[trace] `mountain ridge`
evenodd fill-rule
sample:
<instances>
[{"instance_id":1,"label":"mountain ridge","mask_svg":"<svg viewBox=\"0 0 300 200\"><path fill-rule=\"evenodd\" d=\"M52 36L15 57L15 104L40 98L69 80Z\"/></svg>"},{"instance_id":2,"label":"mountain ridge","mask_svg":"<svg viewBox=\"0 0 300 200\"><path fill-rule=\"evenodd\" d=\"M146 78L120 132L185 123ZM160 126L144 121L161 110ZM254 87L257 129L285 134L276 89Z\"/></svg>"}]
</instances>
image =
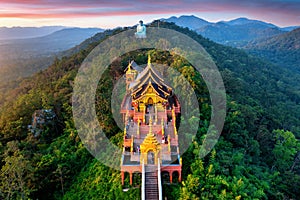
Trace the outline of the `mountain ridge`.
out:
<instances>
[{"instance_id":1,"label":"mountain ridge","mask_svg":"<svg viewBox=\"0 0 300 200\"><path fill-rule=\"evenodd\" d=\"M245 17L242 17L235 19L227 21L209 22L207 21L192 15L193 16L173 17L166 19L161 20L168 22L172 22L180 26L189 28L195 31L205 37L214 41L218 43L227 45L232 46L236 46L243 45L252 40L262 38L266 38L285 33L289 30L293 30L293 28L297 28L297 26L284 27L282 28L271 23L266 22L258 20L249 19Z\"/></svg>"},{"instance_id":2,"label":"mountain ridge","mask_svg":"<svg viewBox=\"0 0 300 200\"><path fill-rule=\"evenodd\" d=\"M283 27L267 22L261 20L246 18L248 17L239 17L234 19L228 20L222 20L214 22L211 22L202 18L200 18L194 15L182 15L178 17L174 16L172 16L168 18L163 18L159 20L169 22L169 20L171 20L170 22L176 23L176 20L181 20L181 21L185 20L189 20L191 19L195 21L198 20L206 23L207 24L211 24L224 23L230 25L242 25L251 23L255 23L267 26L274 28L276 27L280 29L284 29L293 30L300 27L300 25L289 26L285 26ZM176 25L181 26L183 25L178 25L178 24ZM185 27L189 27L187 26L182 26Z\"/></svg>"},{"instance_id":3,"label":"mountain ridge","mask_svg":"<svg viewBox=\"0 0 300 200\"><path fill-rule=\"evenodd\" d=\"M163 21L172 22L178 25L183 27L187 27L193 29L194 29L208 25L212 23L205 20L197 17L193 15L187 16L189 15L183 15L179 17L173 16L169 18L165 19L160 19Z\"/></svg>"},{"instance_id":4,"label":"mountain ridge","mask_svg":"<svg viewBox=\"0 0 300 200\"><path fill-rule=\"evenodd\" d=\"M226 24L233 25L243 25L251 23L255 23L271 27L279 27L275 25L274 24L265 22L263 21L251 19L244 17L239 17L241 18L232 19L234 20L224 21Z\"/></svg>"},{"instance_id":5,"label":"mountain ridge","mask_svg":"<svg viewBox=\"0 0 300 200\"><path fill-rule=\"evenodd\" d=\"M62 52L74 47L89 38L98 33L103 31L103 29L93 28L66 28L44 36L34 38L22 39L14 39L10 40L0 41L0 60L1 64L0 69L0 74L6 74L0 76L0 81L14 80L20 77L28 76L37 71L44 69L54 60L55 56L59 57L65 54Z\"/></svg>"},{"instance_id":6,"label":"mountain ridge","mask_svg":"<svg viewBox=\"0 0 300 200\"><path fill-rule=\"evenodd\" d=\"M61 30L68 27L62 26L52 26L32 27L23 27L17 26L15 27L0 27L0 40L15 39L21 39L39 37L44 36L52 33L56 31Z\"/></svg>"}]
</instances>

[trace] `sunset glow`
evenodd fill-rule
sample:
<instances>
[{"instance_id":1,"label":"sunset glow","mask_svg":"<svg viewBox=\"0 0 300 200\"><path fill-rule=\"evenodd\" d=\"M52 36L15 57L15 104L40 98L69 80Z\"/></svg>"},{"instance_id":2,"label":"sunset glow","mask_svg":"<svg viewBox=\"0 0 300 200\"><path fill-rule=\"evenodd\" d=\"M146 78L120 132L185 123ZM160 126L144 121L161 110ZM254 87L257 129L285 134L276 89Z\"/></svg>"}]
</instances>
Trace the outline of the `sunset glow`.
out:
<instances>
[{"instance_id":1,"label":"sunset glow","mask_svg":"<svg viewBox=\"0 0 300 200\"><path fill-rule=\"evenodd\" d=\"M261 1L257 0L252 1L224 0L216 2L212 2L207 0L198 1L192 0L159 1L155 0L149 1L141 1L137 2L128 0L126 1L98 1L94 0L80 1L79 0L73 1L69 0L62 2L57 0L53 1L30 0L26 1L16 0L8 0L0 2L0 26L5 26L9 27L16 26L34 26L57 25L87 27L93 27L112 28L118 26L130 26L136 24L139 19L144 19L147 23L154 19L165 18L172 16L187 15L193 14L209 21L228 20L240 17L245 17L262 20L281 26L300 25L300 2L291 0L287 1L275 0L265 0Z\"/></svg>"}]
</instances>

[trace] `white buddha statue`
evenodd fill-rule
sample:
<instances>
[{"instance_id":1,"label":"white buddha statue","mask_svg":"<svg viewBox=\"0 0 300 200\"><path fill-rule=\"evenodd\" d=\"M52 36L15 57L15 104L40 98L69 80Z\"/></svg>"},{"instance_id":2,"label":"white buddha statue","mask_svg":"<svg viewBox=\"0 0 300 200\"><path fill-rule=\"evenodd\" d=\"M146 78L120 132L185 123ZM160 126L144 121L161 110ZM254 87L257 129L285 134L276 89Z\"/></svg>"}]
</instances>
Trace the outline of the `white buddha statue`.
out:
<instances>
[{"instance_id":1,"label":"white buddha statue","mask_svg":"<svg viewBox=\"0 0 300 200\"><path fill-rule=\"evenodd\" d=\"M137 25L137 30L135 34L136 38L146 38L146 26L144 25L142 20L140 20L139 23L138 27Z\"/></svg>"}]
</instances>

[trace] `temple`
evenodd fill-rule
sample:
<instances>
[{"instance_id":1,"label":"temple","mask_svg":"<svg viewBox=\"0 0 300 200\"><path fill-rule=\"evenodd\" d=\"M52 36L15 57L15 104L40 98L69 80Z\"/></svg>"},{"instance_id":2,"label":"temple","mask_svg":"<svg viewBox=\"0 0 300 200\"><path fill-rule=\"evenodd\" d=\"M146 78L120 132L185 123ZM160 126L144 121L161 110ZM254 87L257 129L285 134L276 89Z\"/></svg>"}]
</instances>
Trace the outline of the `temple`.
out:
<instances>
[{"instance_id":1,"label":"temple","mask_svg":"<svg viewBox=\"0 0 300 200\"><path fill-rule=\"evenodd\" d=\"M176 119L180 114L180 105L177 98L173 92L172 88L168 85L159 72L152 66L150 56L149 56L147 65L144 69L137 65L134 61L130 62L126 70L126 94L122 102L121 109L121 113L123 117L124 127L124 135L123 152L121 162L121 171L122 183L124 185L125 173L129 174L131 185L133 182L133 174L138 173L142 174L142 187L146 192L145 196L154 195L153 199L160 199L156 195L158 194L159 186L161 187L161 183L162 175L167 176L170 183L177 181L181 182L181 168L182 164L179 152L177 131L176 126Z\"/></svg>"}]
</instances>

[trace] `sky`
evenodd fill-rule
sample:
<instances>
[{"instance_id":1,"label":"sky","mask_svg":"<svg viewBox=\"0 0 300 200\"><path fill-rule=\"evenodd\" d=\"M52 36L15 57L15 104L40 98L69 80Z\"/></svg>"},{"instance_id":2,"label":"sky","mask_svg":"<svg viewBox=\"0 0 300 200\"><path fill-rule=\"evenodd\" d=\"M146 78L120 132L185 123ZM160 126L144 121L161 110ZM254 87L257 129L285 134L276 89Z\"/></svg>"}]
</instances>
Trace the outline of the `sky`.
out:
<instances>
[{"instance_id":1,"label":"sky","mask_svg":"<svg viewBox=\"0 0 300 200\"><path fill-rule=\"evenodd\" d=\"M101 0L0 0L0 27L4 26L8 27L19 26L25 27L59 25L67 26L88 27L113 28L119 26L131 26L137 24L140 19L147 23L155 19L168 18L172 16L189 15L194 15L211 22L234 19L240 17L245 17L269 22L282 27L296 25L300 25L300 0L221 0L217 1L207 0L143 0L138 1L126 0L115 0L117 1Z\"/></svg>"}]
</instances>

